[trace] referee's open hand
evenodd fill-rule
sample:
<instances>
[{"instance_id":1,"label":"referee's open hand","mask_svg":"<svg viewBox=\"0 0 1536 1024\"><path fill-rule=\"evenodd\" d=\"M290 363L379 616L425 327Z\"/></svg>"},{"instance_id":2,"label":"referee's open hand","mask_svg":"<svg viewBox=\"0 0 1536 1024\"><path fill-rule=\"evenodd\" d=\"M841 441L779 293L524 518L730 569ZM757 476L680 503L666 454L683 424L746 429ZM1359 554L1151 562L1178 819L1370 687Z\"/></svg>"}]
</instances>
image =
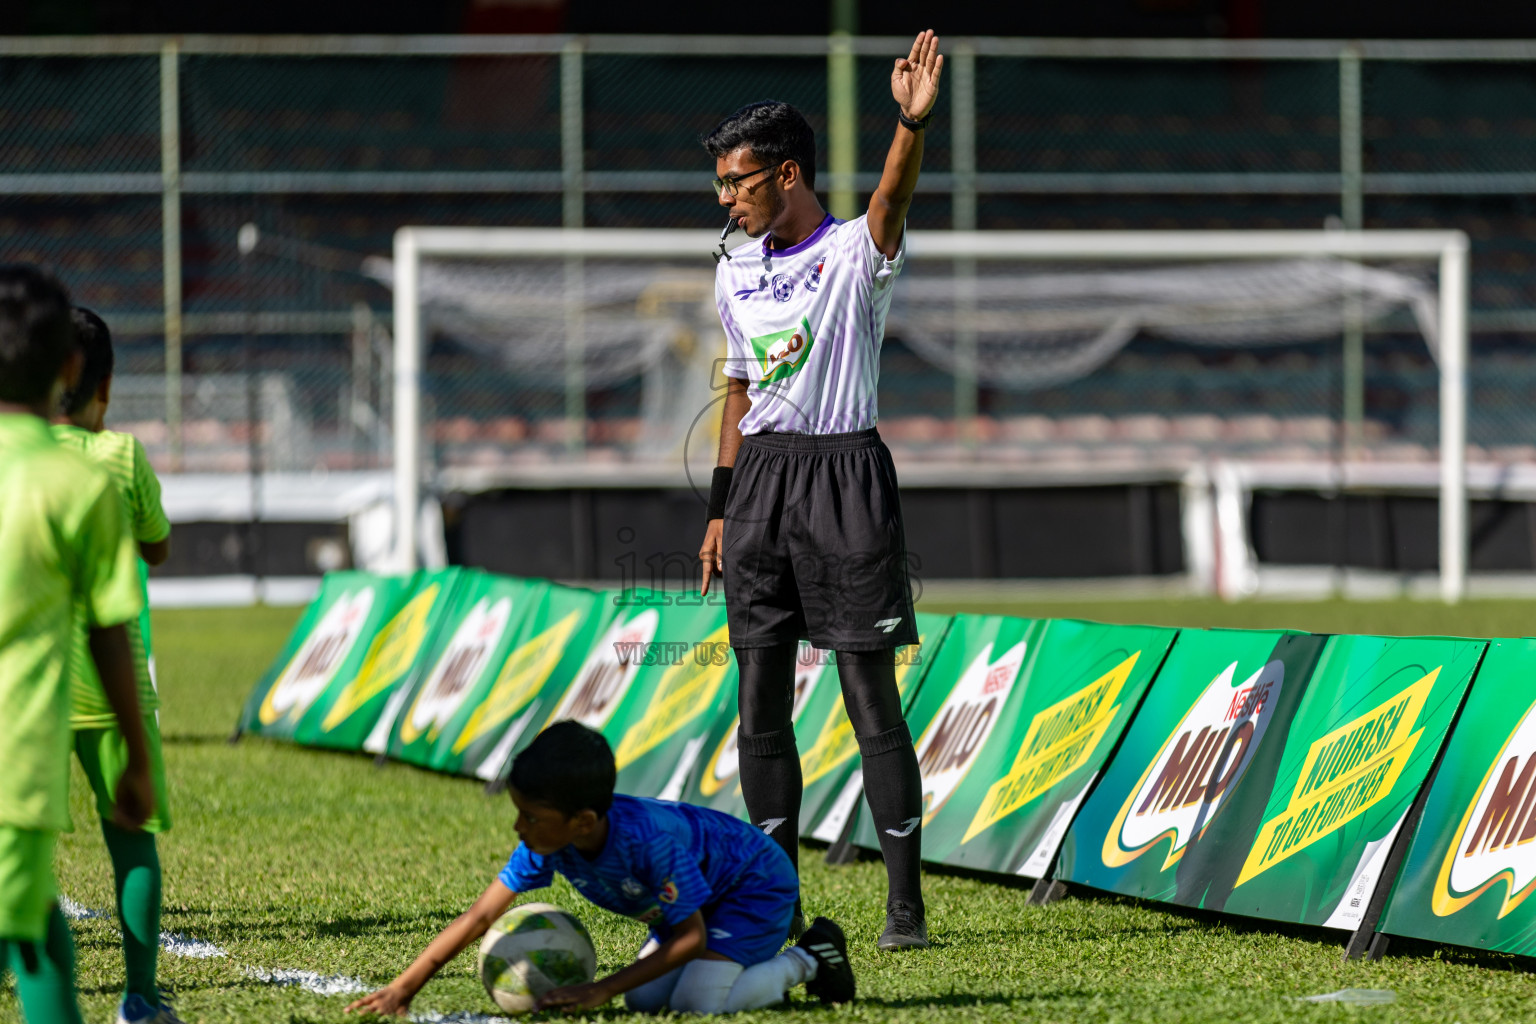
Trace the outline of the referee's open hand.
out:
<instances>
[{"instance_id":1,"label":"referee's open hand","mask_svg":"<svg viewBox=\"0 0 1536 1024\"><path fill-rule=\"evenodd\" d=\"M707 595L710 587L711 577L723 574L722 540L723 530L723 519L715 519L708 522L705 539L698 554L701 562L701 596Z\"/></svg>"},{"instance_id":2,"label":"referee's open hand","mask_svg":"<svg viewBox=\"0 0 1536 1024\"><path fill-rule=\"evenodd\" d=\"M936 103L944 59L939 52L938 36L931 29L918 34L907 58L897 58L894 63L891 79L893 97L906 117L913 120L921 120L927 117Z\"/></svg>"}]
</instances>

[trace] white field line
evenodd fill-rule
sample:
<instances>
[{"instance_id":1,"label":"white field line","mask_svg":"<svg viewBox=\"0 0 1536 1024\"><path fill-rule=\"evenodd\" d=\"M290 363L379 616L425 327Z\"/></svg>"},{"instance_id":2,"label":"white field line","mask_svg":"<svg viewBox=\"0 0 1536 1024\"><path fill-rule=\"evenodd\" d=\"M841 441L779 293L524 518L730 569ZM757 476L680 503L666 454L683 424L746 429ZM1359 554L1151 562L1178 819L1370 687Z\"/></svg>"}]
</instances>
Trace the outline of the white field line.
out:
<instances>
[{"instance_id":1,"label":"white field line","mask_svg":"<svg viewBox=\"0 0 1536 1024\"><path fill-rule=\"evenodd\" d=\"M374 990L373 986L353 977L338 975L329 976L306 970L280 969L270 970L242 965L240 970L248 976L268 984L297 987L321 996L330 996L367 993ZM177 933L160 932L160 946L169 954L180 957L198 959L221 958L230 956L226 951L212 943ZM410 1014L408 1019L416 1024L513 1024L506 1018L469 1012L438 1013L429 1011ZM101 919L115 917L114 911L90 908L60 894L60 907L66 917L75 920Z\"/></svg>"}]
</instances>

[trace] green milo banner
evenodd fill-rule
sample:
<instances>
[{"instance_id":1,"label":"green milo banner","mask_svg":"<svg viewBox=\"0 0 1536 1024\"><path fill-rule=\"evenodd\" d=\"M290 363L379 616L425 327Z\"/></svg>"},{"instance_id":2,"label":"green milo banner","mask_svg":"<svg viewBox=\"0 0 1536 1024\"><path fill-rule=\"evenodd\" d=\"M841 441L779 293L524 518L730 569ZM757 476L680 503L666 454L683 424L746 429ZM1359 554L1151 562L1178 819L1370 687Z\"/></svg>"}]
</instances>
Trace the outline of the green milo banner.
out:
<instances>
[{"instance_id":1,"label":"green milo banner","mask_svg":"<svg viewBox=\"0 0 1536 1024\"><path fill-rule=\"evenodd\" d=\"M1485 646L1482 641L1427 638L1286 636L1214 631L1182 634L1109 771L1068 835L1073 855L1065 877L1101 888L1225 912L1341 929L1358 928L1384 869L1394 839L1432 764Z\"/></svg>"},{"instance_id":2,"label":"green milo banner","mask_svg":"<svg viewBox=\"0 0 1536 1024\"><path fill-rule=\"evenodd\" d=\"M1329 640L1286 736L1284 752L1272 778L1252 771L1234 792L1234 802L1263 806L1256 832L1238 848L1246 851L1240 859L1208 849L1189 866L1210 865L1213 882L1198 905L1245 915L1351 930L1361 925L1395 839L1430 770L1486 647L1482 640L1332 636ZM1233 863L1239 864L1229 891L1224 882Z\"/></svg>"},{"instance_id":3,"label":"green milo banner","mask_svg":"<svg viewBox=\"0 0 1536 1024\"><path fill-rule=\"evenodd\" d=\"M1492 640L1459 719L1448 742L1378 931L1524 955L1536 955L1536 905L1527 900L1536 888L1536 819L1532 811L1536 756L1536 639Z\"/></svg>"},{"instance_id":4,"label":"green milo banner","mask_svg":"<svg viewBox=\"0 0 1536 1024\"><path fill-rule=\"evenodd\" d=\"M1040 878L1049 870L1069 824L1125 728L1178 632L1170 628L1107 625L1074 620L1027 620L997 616L958 615L910 713L924 790L923 848L924 860ZM860 844L879 841L866 815L860 826Z\"/></svg>"},{"instance_id":5,"label":"green milo banner","mask_svg":"<svg viewBox=\"0 0 1536 1024\"><path fill-rule=\"evenodd\" d=\"M858 746L844 708L834 653L812 647L802 640L793 681L794 692L792 712L804 786L800 823L801 833L831 842L839 837L861 791L856 778ZM739 723L734 678L726 711L706 739L704 760L690 779L682 799L741 817L747 816L740 788L736 737ZM918 613L916 623L919 634L919 645L898 648L896 656L897 685L903 696L909 700L930 666L932 652L940 646L950 617Z\"/></svg>"},{"instance_id":6,"label":"green milo banner","mask_svg":"<svg viewBox=\"0 0 1536 1024\"><path fill-rule=\"evenodd\" d=\"M312 746L358 750L375 725L395 687L407 679L466 572L459 568L386 578L356 571L327 574L320 592L299 623L280 657L258 684L247 703L240 720L240 731L277 737Z\"/></svg>"},{"instance_id":7,"label":"green milo banner","mask_svg":"<svg viewBox=\"0 0 1536 1024\"><path fill-rule=\"evenodd\" d=\"M613 746L618 772L617 790L634 795L679 799L711 731L726 714L736 686L736 668L729 649L724 607L685 593L627 589L602 594L616 613L590 650L576 675L553 703L546 723L571 718L603 733Z\"/></svg>"},{"instance_id":8,"label":"green milo banner","mask_svg":"<svg viewBox=\"0 0 1536 1024\"><path fill-rule=\"evenodd\" d=\"M1080 809L1062 844L1055 878L1132 896L1199 905L1212 884L1211 866L1190 870L1191 852L1230 831L1228 818L1250 819L1260 808L1236 800L1238 785L1248 773L1271 773L1326 638L1279 631L1182 630L1098 784ZM1238 863L1250 844L1242 841L1240 849L1217 850ZM1245 837L1250 841L1258 824L1254 821ZM1237 863L1219 865L1235 874Z\"/></svg>"},{"instance_id":9,"label":"green milo banner","mask_svg":"<svg viewBox=\"0 0 1536 1024\"><path fill-rule=\"evenodd\" d=\"M502 775L512 756L537 734L536 721L552 699L548 690L572 680L613 606L599 594L541 581L477 574L463 580L436 636L422 657L411 684L398 688L366 749L425 768L490 780Z\"/></svg>"}]
</instances>

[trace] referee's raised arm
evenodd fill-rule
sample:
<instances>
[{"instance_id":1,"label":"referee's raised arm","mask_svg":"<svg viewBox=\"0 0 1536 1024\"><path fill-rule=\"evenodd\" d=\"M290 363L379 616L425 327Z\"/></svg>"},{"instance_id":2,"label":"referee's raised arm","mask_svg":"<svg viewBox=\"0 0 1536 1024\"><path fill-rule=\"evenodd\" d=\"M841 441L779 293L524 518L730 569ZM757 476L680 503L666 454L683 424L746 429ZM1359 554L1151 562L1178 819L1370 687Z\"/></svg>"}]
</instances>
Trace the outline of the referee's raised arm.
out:
<instances>
[{"instance_id":1,"label":"referee's raised arm","mask_svg":"<svg viewBox=\"0 0 1536 1024\"><path fill-rule=\"evenodd\" d=\"M899 123L885 163L881 181L871 198L868 213L868 228L876 247L889 259L894 259L901 247L903 228L919 175L923 151L923 131L936 101L944 61L936 34L928 29L917 36L907 57L896 59L891 77L892 93L899 109Z\"/></svg>"}]
</instances>

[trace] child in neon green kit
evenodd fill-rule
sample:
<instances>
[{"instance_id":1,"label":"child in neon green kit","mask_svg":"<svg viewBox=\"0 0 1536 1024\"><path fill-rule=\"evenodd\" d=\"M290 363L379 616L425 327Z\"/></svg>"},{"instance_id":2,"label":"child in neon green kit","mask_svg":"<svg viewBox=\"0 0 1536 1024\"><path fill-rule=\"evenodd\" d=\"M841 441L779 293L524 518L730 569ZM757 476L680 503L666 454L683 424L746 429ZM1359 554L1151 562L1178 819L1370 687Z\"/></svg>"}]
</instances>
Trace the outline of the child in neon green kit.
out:
<instances>
[{"instance_id":1,"label":"child in neon green kit","mask_svg":"<svg viewBox=\"0 0 1536 1024\"><path fill-rule=\"evenodd\" d=\"M117 910L122 929L126 981L117 1024L177 1024L178 1018L163 1002L156 978L162 877L155 836L170 826L157 714L159 699L150 671L146 563L159 565L169 556L170 527L160 500L161 488L141 443L133 435L104 429L115 363L109 327L94 312L76 307L72 319L83 362L78 381L65 395L51 432L60 446L80 452L108 475L127 513L130 532L142 557L136 561L144 612L126 625L133 654L139 704L148 745L156 809L141 831L122 829L113 823L114 791L125 764L126 747L88 652L85 622L78 623L71 659L71 721L75 750L94 793L114 873Z\"/></svg>"},{"instance_id":2,"label":"child in neon green kit","mask_svg":"<svg viewBox=\"0 0 1536 1024\"><path fill-rule=\"evenodd\" d=\"M24 1013L33 1024L80 1021L73 985L73 945L58 904L51 862L56 833L68 828L69 662L77 615L84 615L92 658L125 745L125 765L115 792L116 824L135 829L153 812L153 790L125 623L140 614L135 551L120 501L106 476L76 453L61 448L50 435L47 419L80 367L67 293L54 279L30 266L0 266L0 766L0 963L14 971Z\"/></svg>"}]
</instances>

